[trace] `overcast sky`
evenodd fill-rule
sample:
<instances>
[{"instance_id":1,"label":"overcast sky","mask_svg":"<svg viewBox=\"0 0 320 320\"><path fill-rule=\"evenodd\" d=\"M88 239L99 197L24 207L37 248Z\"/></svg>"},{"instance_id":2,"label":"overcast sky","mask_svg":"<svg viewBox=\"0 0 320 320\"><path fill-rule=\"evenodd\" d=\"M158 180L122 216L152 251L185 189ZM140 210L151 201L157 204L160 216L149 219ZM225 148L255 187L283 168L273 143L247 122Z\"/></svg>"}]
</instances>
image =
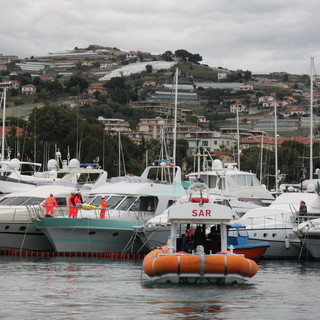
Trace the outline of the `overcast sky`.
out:
<instances>
[{"instance_id":1,"label":"overcast sky","mask_svg":"<svg viewBox=\"0 0 320 320\"><path fill-rule=\"evenodd\" d=\"M138 50L155 54L160 54L168 50L173 52L178 49L185 49L192 53L199 53L203 58L202 62L214 67L222 66L232 70L241 69L256 72L266 72L285 71L291 73L310 74L310 56L315 56L316 73L320 62L320 0L164 0L33 0L1 0L0 39L0 53L17 55L22 58L71 49L75 47L86 47L90 44L116 47L122 50Z\"/></svg>"}]
</instances>

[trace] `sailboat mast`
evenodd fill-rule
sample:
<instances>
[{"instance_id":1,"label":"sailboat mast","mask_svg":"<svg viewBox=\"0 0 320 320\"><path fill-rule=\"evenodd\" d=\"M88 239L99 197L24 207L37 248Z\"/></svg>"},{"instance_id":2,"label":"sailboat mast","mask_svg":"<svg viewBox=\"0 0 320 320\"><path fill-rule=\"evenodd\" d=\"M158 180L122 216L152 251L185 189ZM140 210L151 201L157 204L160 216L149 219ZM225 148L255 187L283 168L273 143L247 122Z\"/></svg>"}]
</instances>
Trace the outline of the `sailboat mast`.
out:
<instances>
[{"instance_id":1,"label":"sailboat mast","mask_svg":"<svg viewBox=\"0 0 320 320\"><path fill-rule=\"evenodd\" d=\"M240 141L239 124L239 110L237 106L236 110L236 114L237 130L237 153L238 155L237 154L238 169L240 170Z\"/></svg>"},{"instance_id":2,"label":"sailboat mast","mask_svg":"<svg viewBox=\"0 0 320 320\"><path fill-rule=\"evenodd\" d=\"M313 177L313 75L314 61L314 57L311 57L310 60L311 69L310 74L310 179L314 178Z\"/></svg>"},{"instance_id":3,"label":"sailboat mast","mask_svg":"<svg viewBox=\"0 0 320 320\"><path fill-rule=\"evenodd\" d=\"M177 110L178 92L178 68L176 68L175 79L175 102L174 115L174 119L173 138L173 169L176 165L176 147L177 129Z\"/></svg>"},{"instance_id":4,"label":"sailboat mast","mask_svg":"<svg viewBox=\"0 0 320 320\"><path fill-rule=\"evenodd\" d=\"M4 161L5 142L5 127L6 109L6 87L4 87L3 100L3 110L2 133L2 149L1 153L2 161Z\"/></svg>"},{"instance_id":5,"label":"sailboat mast","mask_svg":"<svg viewBox=\"0 0 320 320\"><path fill-rule=\"evenodd\" d=\"M276 195L278 192L278 142L277 125L277 104L275 100L274 102L274 108L275 120L274 118L275 124L275 187Z\"/></svg>"}]
</instances>

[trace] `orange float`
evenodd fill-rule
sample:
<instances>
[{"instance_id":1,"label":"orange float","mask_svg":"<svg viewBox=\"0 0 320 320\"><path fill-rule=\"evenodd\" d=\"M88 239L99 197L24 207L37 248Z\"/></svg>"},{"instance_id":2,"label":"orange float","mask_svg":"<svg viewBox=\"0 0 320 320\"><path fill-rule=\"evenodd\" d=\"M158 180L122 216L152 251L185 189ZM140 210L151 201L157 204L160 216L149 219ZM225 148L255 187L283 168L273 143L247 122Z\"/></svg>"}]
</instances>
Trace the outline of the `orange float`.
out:
<instances>
[{"instance_id":1,"label":"orange float","mask_svg":"<svg viewBox=\"0 0 320 320\"><path fill-rule=\"evenodd\" d=\"M157 282L170 283L180 283L187 282L192 279L192 282L225 283L235 284L244 282L255 275L259 269L256 262L239 255L233 254L229 252L216 254L200 254L170 253L167 245L152 251L143 259L143 270L149 277Z\"/></svg>"}]
</instances>

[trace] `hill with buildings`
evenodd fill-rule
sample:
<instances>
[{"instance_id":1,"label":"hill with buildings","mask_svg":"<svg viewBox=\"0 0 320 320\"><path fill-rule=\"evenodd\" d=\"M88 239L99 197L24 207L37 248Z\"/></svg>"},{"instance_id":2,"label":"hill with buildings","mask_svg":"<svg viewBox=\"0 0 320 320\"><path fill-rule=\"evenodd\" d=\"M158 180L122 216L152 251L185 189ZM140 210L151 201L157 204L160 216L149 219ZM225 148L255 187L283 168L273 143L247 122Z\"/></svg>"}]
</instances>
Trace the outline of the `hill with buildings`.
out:
<instances>
[{"instance_id":1,"label":"hill with buildings","mask_svg":"<svg viewBox=\"0 0 320 320\"><path fill-rule=\"evenodd\" d=\"M153 140L160 141L164 131L169 141L173 136L174 92L174 72L179 69L178 97L178 120L177 137L187 142L186 154L190 156L198 150L199 146L207 148L213 153L222 157L222 152L227 152L232 159L237 152L237 122L238 122L242 150L260 144L262 136L272 138L274 131L274 115L275 109L277 114L278 133L284 138L289 137L295 140L304 137L304 143L308 144L308 137L310 129L310 78L306 75L294 75L283 72L268 74L253 74L248 70L230 70L201 64L202 56L181 49L174 52L167 51L160 55L137 51L123 51L117 48L91 45L86 48L81 48L25 59L0 55L0 87L8 90L7 109L10 116L28 118L33 107L39 108L49 105L80 113L85 118L94 118L101 124L108 135L116 135L120 132L136 144L141 144ZM314 97L315 124L319 126L318 107L320 94L315 86Z\"/></svg>"}]
</instances>

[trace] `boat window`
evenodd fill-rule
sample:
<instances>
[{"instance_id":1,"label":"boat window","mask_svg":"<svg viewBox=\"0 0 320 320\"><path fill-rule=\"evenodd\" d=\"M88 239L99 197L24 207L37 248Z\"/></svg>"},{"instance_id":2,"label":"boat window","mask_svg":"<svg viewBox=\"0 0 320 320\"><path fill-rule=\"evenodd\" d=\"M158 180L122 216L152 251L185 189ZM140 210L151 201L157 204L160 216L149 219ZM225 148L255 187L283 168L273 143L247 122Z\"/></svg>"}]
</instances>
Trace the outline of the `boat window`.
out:
<instances>
[{"instance_id":1,"label":"boat window","mask_svg":"<svg viewBox=\"0 0 320 320\"><path fill-rule=\"evenodd\" d=\"M154 212L156 207L157 207L158 203L158 198L156 197L152 197L148 196L150 197L140 197L140 205L139 210L142 211L149 211Z\"/></svg>"},{"instance_id":2,"label":"boat window","mask_svg":"<svg viewBox=\"0 0 320 320\"><path fill-rule=\"evenodd\" d=\"M201 181L207 185L208 185L208 179L209 179L208 175L200 175L199 180L200 181Z\"/></svg>"},{"instance_id":3,"label":"boat window","mask_svg":"<svg viewBox=\"0 0 320 320\"><path fill-rule=\"evenodd\" d=\"M209 182L208 184L209 188L216 188L217 184L217 176L210 176L209 178Z\"/></svg>"},{"instance_id":4,"label":"boat window","mask_svg":"<svg viewBox=\"0 0 320 320\"><path fill-rule=\"evenodd\" d=\"M136 198L134 202L132 204L129 211L139 211L140 205L140 198Z\"/></svg>"},{"instance_id":5,"label":"boat window","mask_svg":"<svg viewBox=\"0 0 320 320\"><path fill-rule=\"evenodd\" d=\"M87 199L91 201L87 201L84 203L89 203L91 205L99 206L101 203L101 197L103 196L95 196L93 197L89 197L91 198Z\"/></svg>"},{"instance_id":6,"label":"boat window","mask_svg":"<svg viewBox=\"0 0 320 320\"><path fill-rule=\"evenodd\" d=\"M101 198L102 196L101 195L95 196L97 195L92 195L88 197L87 197L84 202L84 203L92 205L99 206L101 203ZM105 196L107 200L107 202L110 196L108 195ZM109 208L109 204L108 202L108 206Z\"/></svg>"},{"instance_id":7,"label":"boat window","mask_svg":"<svg viewBox=\"0 0 320 320\"><path fill-rule=\"evenodd\" d=\"M135 200L137 198L133 197L127 197L119 206L117 209L120 210L128 210L131 206Z\"/></svg>"},{"instance_id":8,"label":"boat window","mask_svg":"<svg viewBox=\"0 0 320 320\"><path fill-rule=\"evenodd\" d=\"M7 205L12 201L13 201L14 198L12 197L8 197L10 198L5 198L0 201L0 205Z\"/></svg>"},{"instance_id":9,"label":"boat window","mask_svg":"<svg viewBox=\"0 0 320 320\"><path fill-rule=\"evenodd\" d=\"M247 237L248 235L247 230L244 228L242 228L238 230L239 232L239 236L242 237Z\"/></svg>"},{"instance_id":10,"label":"boat window","mask_svg":"<svg viewBox=\"0 0 320 320\"><path fill-rule=\"evenodd\" d=\"M118 205L124 198L124 196L112 196L107 200L108 202L108 209L115 209Z\"/></svg>"},{"instance_id":11,"label":"boat window","mask_svg":"<svg viewBox=\"0 0 320 320\"><path fill-rule=\"evenodd\" d=\"M56 200L59 206L66 206L67 204L66 198L62 197L63 198L56 198Z\"/></svg>"},{"instance_id":12,"label":"boat window","mask_svg":"<svg viewBox=\"0 0 320 320\"><path fill-rule=\"evenodd\" d=\"M97 196L94 195L90 195L92 196L87 197L84 202L84 203L89 204L93 204L91 203L95 198Z\"/></svg>"},{"instance_id":13,"label":"boat window","mask_svg":"<svg viewBox=\"0 0 320 320\"><path fill-rule=\"evenodd\" d=\"M22 204L25 205L35 205L39 204L46 199L43 198L33 197L28 199Z\"/></svg>"},{"instance_id":14,"label":"boat window","mask_svg":"<svg viewBox=\"0 0 320 320\"><path fill-rule=\"evenodd\" d=\"M31 197L15 197L17 198L13 198L13 200L8 204L11 206L17 206L21 205L29 199ZM42 200L44 200L43 198Z\"/></svg>"},{"instance_id":15,"label":"boat window","mask_svg":"<svg viewBox=\"0 0 320 320\"><path fill-rule=\"evenodd\" d=\"M220 177L218 181L218 185L217 186L219 190L225 190L225 179L224 177Z\"/></svg>"},{"instance_id":16,"label":"boat window","mask_svg":"<svg viewBox=\"0 0 320 320\"><path fill-rule=\"evenodd\" d=\"M237 234L237 230L235 229L229 229L228 232L228 237L237 237L238 235Z\"/></svg>"},{"instance_id":17,"label":"boat window","mask_svg":"<svg viewBox=\"0 0 320 320\"><path fill-rule=\"evenodd\" d=\"M260 182L259 181L256 176L252 175L234 175L236 176L232 176L232 178L237 185L240 186L250 186L248 187L255 186L261 186Z\"/></svg>"}]
</instances>

